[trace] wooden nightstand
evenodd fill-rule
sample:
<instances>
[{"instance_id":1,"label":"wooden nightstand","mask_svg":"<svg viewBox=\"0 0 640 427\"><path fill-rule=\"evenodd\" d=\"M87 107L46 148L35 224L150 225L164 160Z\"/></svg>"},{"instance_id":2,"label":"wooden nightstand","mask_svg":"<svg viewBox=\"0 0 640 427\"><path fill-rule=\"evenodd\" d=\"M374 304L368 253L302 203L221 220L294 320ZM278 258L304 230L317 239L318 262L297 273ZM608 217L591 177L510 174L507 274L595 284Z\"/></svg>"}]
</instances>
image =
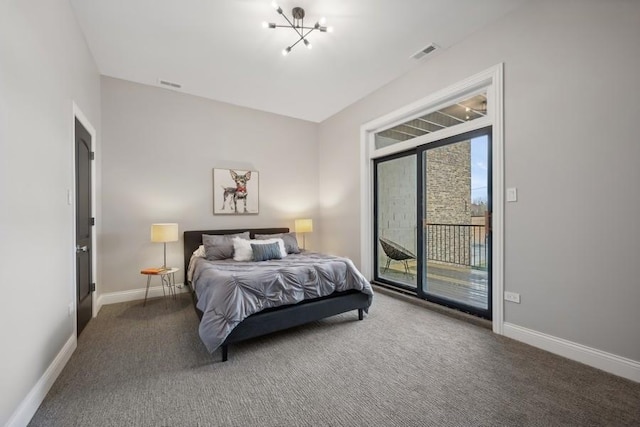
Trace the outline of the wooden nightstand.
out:
<instances>
[{"instance_id":1,"label":"wooden nightstand","mask_svg":"<svg viewBox=\"0 0 640 427\"><path fill-rule=\"evenodd\" d=\"M150 268L141 270L141 274L146 275L147 277L147 281L144 301L143 306L147 305L146 304L150 284L152 276L159 276L161 280L161 283L164 297L166 298L165 287L168 287L170 295L175 299L176 295L175 272L179 271L179 268L171 267L167 267L166 269L156 268Z\"/></svg>"}]
</instances>

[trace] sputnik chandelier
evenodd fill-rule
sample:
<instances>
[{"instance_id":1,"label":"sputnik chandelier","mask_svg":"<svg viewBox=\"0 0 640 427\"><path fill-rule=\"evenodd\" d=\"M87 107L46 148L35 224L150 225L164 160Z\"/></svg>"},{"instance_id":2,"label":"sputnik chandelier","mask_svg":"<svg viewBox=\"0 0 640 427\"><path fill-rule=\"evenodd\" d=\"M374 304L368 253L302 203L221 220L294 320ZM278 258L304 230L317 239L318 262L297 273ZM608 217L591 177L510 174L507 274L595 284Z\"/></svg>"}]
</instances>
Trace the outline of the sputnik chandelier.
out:
<instances>
[{"instance_id":1,"label":"sputnik chandelier","mask_svg":"<svg viewBox=\"0 0 640 427\"><path fill-rule=\"evenodd\" d=\"M305 10L300 7L294 7L292 10L292 19L290 20L279 5L274 1L272 5L279 15L280 14L287 21L288 25L276 25L275 23L263 22L262 24L263 28L275 29L278 28L290 28L294 30L299 38L291 45L286 47L282 52L284 56L288 55L295 46L302 41L305 46L309 49L311 49L312 45L306 37L315 30L322 32L333 32L333 27L326 27L326 21L324 17L318 21L311 27L304 26Z\"/></svg>"}]
</instances>

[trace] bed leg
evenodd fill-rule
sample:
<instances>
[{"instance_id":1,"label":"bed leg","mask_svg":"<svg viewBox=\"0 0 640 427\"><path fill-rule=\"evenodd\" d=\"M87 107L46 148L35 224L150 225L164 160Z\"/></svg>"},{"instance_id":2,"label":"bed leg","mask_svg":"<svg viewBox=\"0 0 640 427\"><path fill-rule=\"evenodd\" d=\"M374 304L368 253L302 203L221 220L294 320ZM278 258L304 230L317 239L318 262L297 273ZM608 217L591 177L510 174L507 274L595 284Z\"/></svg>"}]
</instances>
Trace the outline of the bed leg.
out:
<instances>
[{"instance_id":1,"label":"bed leg","mask_svg":"<svg viewBox=\"0 0 640 427\"><path fill-rule=\"evenodd\" d=\"M361 308L359 309L358 310L358 320L363 320L363 309Z\"/></svg>"},{"instance_id":2,"label":"bed leg","mask_svg":"<svg viewBox=\"0 0 640 427\"><path fill-rule=\"evenodd\" d=\"M222 345L222 361L225 362L228 360L228 345Z\"/></svg>"}]
</instances>

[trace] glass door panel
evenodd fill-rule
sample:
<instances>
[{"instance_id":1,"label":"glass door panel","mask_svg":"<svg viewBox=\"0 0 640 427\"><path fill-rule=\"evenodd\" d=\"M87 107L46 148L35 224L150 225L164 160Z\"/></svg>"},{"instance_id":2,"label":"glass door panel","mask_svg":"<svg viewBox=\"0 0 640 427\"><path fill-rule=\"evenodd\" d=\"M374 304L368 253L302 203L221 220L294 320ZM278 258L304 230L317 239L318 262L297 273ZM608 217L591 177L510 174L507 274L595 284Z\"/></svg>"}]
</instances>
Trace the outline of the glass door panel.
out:
<instances>
[{"instance_id":1,"label":"glass door panel","mask_svg":"<svg viewBox=\"0 0 640 427\"><path fill-rule=\"evenodd\" d=\"M421 281L420 293L428 299L490 318L490 255L491 251L490 232L490 130L486 129L479 132L450 138L422 147L420 155L421 191L421 248L419 252Z\"/></svg>"},{"instance_id":2,"label":"glass door panel","mask_svg":"<svg viewBox=\"0 0 640 427\"><path fill-rule=\"evenodd\" d=\"M415 151L376 160L375 165L375 228L376 234L375 267L376 279L402 287L415 290L417 285L416 265L417 231L417 164Z\"/></svg>"}]
</instances>

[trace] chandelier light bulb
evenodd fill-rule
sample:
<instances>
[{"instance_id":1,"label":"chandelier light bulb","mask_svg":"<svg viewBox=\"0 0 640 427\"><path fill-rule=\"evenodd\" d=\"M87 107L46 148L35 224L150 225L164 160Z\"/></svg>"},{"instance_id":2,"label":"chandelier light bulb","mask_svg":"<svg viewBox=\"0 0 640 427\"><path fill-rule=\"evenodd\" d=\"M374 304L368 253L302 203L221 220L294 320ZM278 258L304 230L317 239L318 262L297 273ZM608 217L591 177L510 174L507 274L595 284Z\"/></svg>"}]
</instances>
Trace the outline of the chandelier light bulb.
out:
<instances>
[{"instance_id":1,"label":"chandelier light bulb","mask_svg":"<svg viewBox=\"0 0 640 427\"><path fill-rule=\"evenodd\" d=\"M272 7L277 10L278 8L279 10L279 6L276 1L273 1L271 4Z\"/></svg>"},{"instance_id":2,"label":"chandelier light bulb","mask_svg":"<svg viewBox=\"0 0 640 427\"><path fill-rule=\"evenodd\" d=\"M325 25L326 23L326 17L321 17L319 21L320 26L321 25Z\"/></svg>"},{"instance_id":3,"label":"chandelier light bulb","mask_svg":"<svg viewBox=\"0 0 640 427\"><path fill-rule=\"evenodd\" d=\"M291 50L291 47L285 47L287 48L283 49L282 54L283 56L287 56Z\"/></svg>"},{"instance_id":4,"label":"chandelier light bulb","mask_svg":"<svg viewBox=\"0 0 640 427\"><path fill-rule=\"evenodd\" d=\"M330 26L331 27L327 27L327 32L332 33L334 32L334 28Z\"/></svg>"},{"instance_id":5,"label":"chandelier light bulb","mask_svg":"<svg viewBox=\"0 0 640 427\"><path fill-rule=\"evenodd\" d=\"M304 44L308 49L312 49L312 45L306 38L304 39L303 40Z\"/></svg>"},{"instance_id":6,"label":"chandelier light bulb","mask_svg":"<svg viewBox=\"0 0 640 427\"><path fill-rule=\"evenodd\" d=\"M262 25L262 28L266 28L265 29L269 27L269 26L268 22L264 21L263 21L261 25Z\"/></svg>"}]
</instances>

